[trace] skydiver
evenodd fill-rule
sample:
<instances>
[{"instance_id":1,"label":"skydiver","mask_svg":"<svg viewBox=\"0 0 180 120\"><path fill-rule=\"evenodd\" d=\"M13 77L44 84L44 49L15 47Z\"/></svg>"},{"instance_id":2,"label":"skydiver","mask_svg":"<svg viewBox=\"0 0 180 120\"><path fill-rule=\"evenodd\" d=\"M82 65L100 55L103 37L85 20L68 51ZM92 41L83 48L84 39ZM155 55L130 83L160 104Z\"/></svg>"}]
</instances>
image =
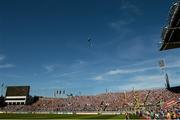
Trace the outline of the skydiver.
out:
<instances>
[{"instance_id":1,"label":"skydiver","mask_svg":"<svg viewBox=\"0 0 180 120\"><path fill-rule=\"evenodd\" d=\"M92 47L92 39L90 38L88 38L89 47Z\"/></svg>"}]
</instances>

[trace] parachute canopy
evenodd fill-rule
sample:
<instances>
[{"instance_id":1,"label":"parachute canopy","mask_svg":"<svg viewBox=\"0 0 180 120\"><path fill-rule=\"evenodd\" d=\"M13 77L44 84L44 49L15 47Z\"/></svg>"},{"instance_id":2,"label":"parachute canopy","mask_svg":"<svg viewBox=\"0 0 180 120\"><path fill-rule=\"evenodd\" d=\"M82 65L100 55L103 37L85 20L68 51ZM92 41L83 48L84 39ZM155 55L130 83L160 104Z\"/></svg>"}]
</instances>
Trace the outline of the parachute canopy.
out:
<instances>
[{"instance_id":1,"label":"parachute canopy","mask_svg":"<svg viewBox=\"0 0 180 120\"><path fill-rule=\"evenodd\" d=\"M175 3L173 6L172 6L170 10L169 15L168 25L165 27L164 28L162 32L162 36L161 37L162 39L160 51L171 49L178 48L180 48L180 2Z\"/></svg>"}]
</instances>

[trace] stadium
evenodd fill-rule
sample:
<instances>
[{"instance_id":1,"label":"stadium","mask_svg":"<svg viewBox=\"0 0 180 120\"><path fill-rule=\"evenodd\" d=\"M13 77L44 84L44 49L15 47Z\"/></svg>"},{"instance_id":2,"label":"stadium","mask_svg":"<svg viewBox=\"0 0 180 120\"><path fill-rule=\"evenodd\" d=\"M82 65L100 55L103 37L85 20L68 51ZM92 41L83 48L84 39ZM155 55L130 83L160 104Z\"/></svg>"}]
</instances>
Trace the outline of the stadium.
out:
<instances>
[{"instance_id":1,"label":"stadium","mask_svg":"<svg viewBox=\"0 0 180 120\"><path fill-rule=\"evenodd\" d=\"M33 97L29 95L30 86L7 86L6 94L5 98L1 97L1 118L6 119L11 118L24 119L29 117L30 119L35 118L63 118L72 119L76 118L80 118L90 119L91 117L95 119L103 119L108 118L112 119L125 118L128 112L128 118L133 119L145 118L150 116L151 110L154 110L154 112L163 112L163 110L167 110L173 112L178 112L178 108L180 107L180 98L179 94L170 92L166 89L141 90L136 90L129 91L122 93L106 93L93 96L70 96L66 98L57 98L39 97L35 96ZM160 118L164 118L166 116L159 116Z\"/></svg>"},{"instance_id":2,"label":"stadium","mask_svg":"<svg viewBox=\"0 0 180 120\"><path fill-rule=\"evenodd\" d=\"M97 5L101 4L95 2L89 3L89 8L93 8L94 12L87 10L86 2L81 4L84 6L74 7L77 3L70 4L65 2L60 3L66 6L56 7L56 1L41 3L42 1L33 7L34 3L29 4L19 1L14 3L11 1L13 7L17 5L14 9L15 18L8 18L11 27L4 30L10 32L14 38L23 38L23 40L18 42L14 42L14 44L3 41L4 45L0 46L8 53L8 49L11 48L9 54L15 54L13 60L17 59L16 63L22 65L18 68L14 64L5 63L6 57L0 54L0 81L1 85L0 110L0 119L154 119L180 119L180 90L179 81L175 80L176 86L170 83L173 79L178 79L179 61L170 66L166 66L164 58L170 58L172 62L178 58L174 57L168 50L180 48L180 2L178 1L172 4L169 12L167 25L162 30L161 39L159 50L157 55L159 60L160 53L165 51L164 55L168 54L170 56L162 58L159 62L160 71L155 67L147 67L143 64L157 60L140 61L142 56L137 53L142 52L151 45L143 47L139 45L139 37L133 38L134 42L132 49L125 42L120 46L116 46L117 52L120 48L120 55L114 55L114 50L117 40L108 41L104 44L100 45L98 40L96 41L90 36L86 41L88 45L84 48L80 48L84 43L73 38L75 36L73 33L86 33L83 25L76 30L63 27L64 33L71 31L73 35L57 35L57 28L61 27L56 24L53 28L53 22L56 23L55 19L62 20L73 28L78 22L74 22L79 14L82 20L80 24L83 24L84 20L89 22L84 24L90 24L88 29L92 29L91 20L83 17L83 15L87 17L96 14L104 15L102 11L96 10ZM130 29L126 30L124 26L133 25L138 28L134 22L134 18L139 15L139 19L142 13L135 4L121 0L120 2L122 5L120 11L127 14L120 14L128 18L122 21L111 22L110 27L117 30L118 34L124 32L125 39L134 33ZM58 41L56 37L61 37L63 44L60 48L55 45L59 42L45 42L34 44L30 42L20 44L25 39L30 39L34 35L40 41L43 39L39 36L46 36L48 40L55 37L54 41ZM17 21L21 21L22 26L15 27L15 31L23 27L20 37L16 34L12 32L13 26ZM30 25L28 31L33 34L29 36L23 31L26 30L22 25L33 23L33 26ZM65 64L44 65L53 59L50 57L54 57L55 61L61 62ZM98 25L102 22L110 19L103 16L101 20L96 26L98 31L104 31L99 29ZM87 59L92 58L90 64L92 68L87 65L89 62L80 60L81 56L86 56L82 59ZM8 40L9 36L5 33L3 39ZM37 20L44 18L38 24L34 25ZM24 56L22 61L18 61L21 54ZM104 3L102 10L110 5ZM143 26L148 23L142 21L139 23ZM9 11L14 11L9 9L3 14L8 15ZM120 69L114 69L122 62ZM20 80L25 78L33 79L28 81ZM116 89L113 91L106 89L109 87ZM4 9L11 4L2 2L6 6ZM131 49L132 50L126 52L121 49ZM133 59L134 58L139 62L134 64ZM106 11L109 16L115 15ZM68 91L68 88L79 88ZM58 14L62 15L60 19L56 12L59 11ZM138 64L144 66L137 69ZM46 31L48 29L54 30L54 32ZM117 56L122 60L115 60ZM24 76L18 76L19 73L24 74ZM18 48L12 49L15 44ZM158 87L161 82L164 86ZM83 13L82 8L88 13ZM40 67L45 68L45 73ZM175 51L174 56L179 55ZM86 92L93 93L95 94L86 94ZM112 4L117 7L116 2ZM45 24L51 26L46 28ZM15 81L11 81L8 79L15 79ZM6 70L11 67L13 70ZM40 93L40 88L43 92L43 94ZM1 25L1 15L0 17L0 27ZM74 20L69 20L73 16ZM150 33L152 28L148 28ZM123 34L118 39L122 39ZM68 39L73 39L69 43ZM134 65L129 65L130 61ZM129 87L125 91L123 88ZM114 7L110 8L113 12ZM50 10L57 11L52 13ZM74 40L78 41L79 43L72 41ZM32 49L32 45L34 48L34 53ZM71 38L64 39L68 36ZM30 46L31 49L25 48ZM58 60L59 53L61 56ZM33 21L33 17L37 19ZM41 49L49 49L43 51ZM42 5L40 10L39 5ZM98 52L103 49L103 52ZM76 56L80 57L77 60ZM37 58L41 59L38 62ZM43 62L43 65L38 65ZM157 75L154 78L153 74ZM165 76L165 79L160 76ZM96 44L100 46L97 48ZM156 78L164 80L157 80ZM152 81L145 81L146 79ZM124 27L123 31L120 30ZM102 33L101 36L106 34ZM76 61L73 65L72 62ZM70 6L70 8L65 8ZM32 11L34 11L32 16ZM1 44L1 35L0 42Z\"/></svg>"}]
</instances>

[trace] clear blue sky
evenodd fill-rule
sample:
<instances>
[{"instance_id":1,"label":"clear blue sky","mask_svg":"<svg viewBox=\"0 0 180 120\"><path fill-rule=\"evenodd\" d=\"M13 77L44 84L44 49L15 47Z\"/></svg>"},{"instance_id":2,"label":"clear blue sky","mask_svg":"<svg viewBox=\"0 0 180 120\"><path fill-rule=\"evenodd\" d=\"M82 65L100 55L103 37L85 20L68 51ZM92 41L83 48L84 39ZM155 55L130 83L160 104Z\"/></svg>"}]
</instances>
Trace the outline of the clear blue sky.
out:
<instances>
[{"instance_id":1,"label":"clear blue sky","mask_svg":"<svg viewBox=\"0 0 180 120\"><path fill-rule=\"evenodd\" d=\"M31 85L31 95L41 95L52 96L54 89L64 89L77 95L79 91L83 94L89 95L102 93L106 90L114 92L134 89L144 89L158 87L164 87L164 77L158 66L158 61L162 58L166 60L167 68L172 85L180 85L179 75L180 67L180 49L171 50L164 52L158 52L162 26L166 25L169 9L173 1L151 0L76 0L0 0L0 82L9 85ZM90 47L87 39L91 37L92 47Z\"/></svg>"}]
</instances>

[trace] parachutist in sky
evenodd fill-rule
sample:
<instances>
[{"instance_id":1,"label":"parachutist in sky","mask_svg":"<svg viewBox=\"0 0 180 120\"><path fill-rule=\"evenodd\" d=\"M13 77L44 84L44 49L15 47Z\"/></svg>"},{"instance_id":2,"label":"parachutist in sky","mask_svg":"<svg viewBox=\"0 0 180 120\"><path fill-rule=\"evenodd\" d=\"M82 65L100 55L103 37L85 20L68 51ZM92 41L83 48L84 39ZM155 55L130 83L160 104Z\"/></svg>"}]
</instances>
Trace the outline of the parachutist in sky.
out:
<instances>
[{"instance_id":1,"label":"parachutist in sky","mask_svg":"<svg viewBox=\"0 0 180 120\"><path fill-rule=\"evenodd\" d=\"M92 39L90 38L88 38L89 47L91 48L92 46Z\"/></svg>"}]
</instances>

